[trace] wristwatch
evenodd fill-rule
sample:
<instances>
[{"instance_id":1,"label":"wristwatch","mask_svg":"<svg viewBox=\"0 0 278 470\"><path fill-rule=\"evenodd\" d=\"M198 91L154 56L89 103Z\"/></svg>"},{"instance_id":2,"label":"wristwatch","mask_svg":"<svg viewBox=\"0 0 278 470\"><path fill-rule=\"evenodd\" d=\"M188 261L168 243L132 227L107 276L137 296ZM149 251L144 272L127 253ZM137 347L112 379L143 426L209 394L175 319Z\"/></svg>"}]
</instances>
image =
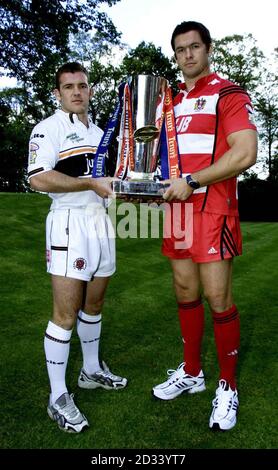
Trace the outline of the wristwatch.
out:
<instances>
[{"instance_id":1,"label":"wristwatch","mask_svg":"<svg viewBox=\"0 0 278 470\"><path fill-rule=\"evenodd\" d=\"M186 179L187 184L194 190L199 188L200 187L200 183L196 180L194 180L190 174L188 175L187 175L185 179Z\"/></svg>"}]
</instances>

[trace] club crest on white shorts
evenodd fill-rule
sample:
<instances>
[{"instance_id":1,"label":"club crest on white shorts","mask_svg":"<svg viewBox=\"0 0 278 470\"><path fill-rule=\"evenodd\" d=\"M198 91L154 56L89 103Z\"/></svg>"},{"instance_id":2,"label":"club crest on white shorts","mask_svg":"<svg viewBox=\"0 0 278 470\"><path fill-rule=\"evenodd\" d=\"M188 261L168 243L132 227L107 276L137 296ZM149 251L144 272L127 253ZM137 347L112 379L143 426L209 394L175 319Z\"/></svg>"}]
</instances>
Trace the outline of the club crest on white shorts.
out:
<instances>
[{"instance_id":1,"label":"club crest on white shorts","mask_svg":"<svg viewBox=\"0 0 278 470\"><path fill-rule=\"evenodd\" d=\"M77 258L74 262L73 264L73 268L76 270L81 271L86 269L87 265L87 261L83 258Z\"/></svg>"}]
</instances>

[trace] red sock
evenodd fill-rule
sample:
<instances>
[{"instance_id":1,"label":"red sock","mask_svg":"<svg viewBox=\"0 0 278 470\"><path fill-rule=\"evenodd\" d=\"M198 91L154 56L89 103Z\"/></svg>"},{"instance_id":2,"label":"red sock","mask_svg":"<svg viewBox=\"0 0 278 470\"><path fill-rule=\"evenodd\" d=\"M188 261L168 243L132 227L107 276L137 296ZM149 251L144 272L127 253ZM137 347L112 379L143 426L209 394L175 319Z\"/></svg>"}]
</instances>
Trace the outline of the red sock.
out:
<instances>
[{"instance_id":1,"label":"red sock","mask_svg":"<svg viewBox=\"0 0 278 470\"><path fill-rule=\"evenodd\" d=\"M192 302L178 303L178 308L181 331L184 342L184 360L186 373L196 377L201 369L201 346L204 328L204 307L201 298L197 300Z\"/></svg>"},{"instance_id":2,"label":"red sock","mask_svg":"<svg viewBox=\"0 0 278 470\"><path fill-rule=\"evenodd\" d=\"M240 339L240 329L239 314L235 305L225 311L220 313L212 311L214 326L214 332L217 350L220 369L220 379L223 379L227 381L232 389L236 389L236 381L235 379Z\"/></svg>"}]
</instances>

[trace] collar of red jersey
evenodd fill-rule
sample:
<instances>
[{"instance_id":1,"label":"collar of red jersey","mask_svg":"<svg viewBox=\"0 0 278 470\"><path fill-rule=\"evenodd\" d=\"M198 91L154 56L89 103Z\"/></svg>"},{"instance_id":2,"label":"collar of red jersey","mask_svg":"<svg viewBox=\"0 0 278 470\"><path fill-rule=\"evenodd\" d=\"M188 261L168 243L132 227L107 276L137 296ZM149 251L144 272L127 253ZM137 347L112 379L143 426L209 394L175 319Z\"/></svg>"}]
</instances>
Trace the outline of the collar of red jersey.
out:
<instances>
[{"instance_id":1,"label":"collar of red jersey","mask_svg":"<svg viewBox=\"0 0 278 470\"><path fill-rule=\"evenodd\" d=\"M192 88L192 90L195 89L202 87L212 81L216 78L218 78L217 74L216 73L212 73L208 75L199 79L195 84L194 88ZM179 89L183 91L187 91L185 83L184 82L178 84Z\"/></svg>"}]
</instances>

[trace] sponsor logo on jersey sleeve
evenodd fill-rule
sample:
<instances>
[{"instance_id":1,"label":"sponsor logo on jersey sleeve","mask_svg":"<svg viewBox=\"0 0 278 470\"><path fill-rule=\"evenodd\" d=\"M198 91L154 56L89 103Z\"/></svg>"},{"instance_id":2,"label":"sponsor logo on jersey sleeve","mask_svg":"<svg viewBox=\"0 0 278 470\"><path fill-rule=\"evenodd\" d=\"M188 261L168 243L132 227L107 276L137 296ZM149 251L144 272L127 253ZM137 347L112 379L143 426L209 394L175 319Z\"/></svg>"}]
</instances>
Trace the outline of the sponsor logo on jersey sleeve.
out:
<instances>
[{"instance_id":1,"label":"sponsor logo on jersey sleeve","mask_svg":"<svg viewBox=\"0 0 278 470\"><path fill-rule=\"evenodd\" d=\"M30 142L29 149L29 162L30 164L34 164L36 160L37 156L37 150L39 149L39 145L38 144L34 142Z\"/></svg>"},{"instance_id":2,"label":"sponsor logo on jersey sleeve","mask_svg":"<svg viewBox=\"0 0 278 470\"><path fill-rule=\"evenodd\" d=\"M249 104L247 104L245 105L249 116L249 120L251 123L255 125L254 116L254 112L252 106Z\"/></svg>"}]
</instances>

